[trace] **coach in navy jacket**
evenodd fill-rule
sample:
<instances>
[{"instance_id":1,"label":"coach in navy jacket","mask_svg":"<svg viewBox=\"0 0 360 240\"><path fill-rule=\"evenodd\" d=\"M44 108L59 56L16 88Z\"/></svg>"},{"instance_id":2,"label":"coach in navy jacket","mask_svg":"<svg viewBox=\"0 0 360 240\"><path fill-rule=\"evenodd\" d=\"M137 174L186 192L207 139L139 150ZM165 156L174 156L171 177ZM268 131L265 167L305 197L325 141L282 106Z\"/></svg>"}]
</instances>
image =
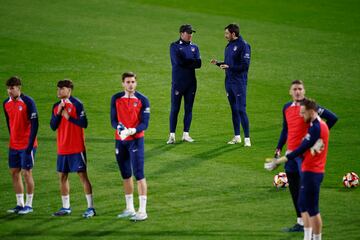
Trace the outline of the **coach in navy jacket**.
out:
<instances>
[{"instance_id":1,"label":"coach in navy jacket","mask_svg":"<svg viewBox=\"0 0 360 240\"><path fill-rule=\"evenodd\" d=\"M167 144L171 144L175 143L175 134L177 123L177 119L181 104L182 97L184 100L184 108L185 112L184 117L183 141L191 142L195 141L189 136L189 132L192 118L192 110L196 92L197 84L195 69L200 68L201 66L201 61L199 49L195 44L191 42L193 33L195 32L191 25L186 24L181 26L179 30L180 34L180 39L170 44L170 53L172 68L172 78L171 101L170 124L170 135Z\"/></svg>"},{"instance_id":2,"label":"coach in navy jacket","mask_svg":"<svg viewBox=\"0 0 360 240\"><path fill-rule=\"evenodd\" d=\"M251 145L249 133L249 123L246 111L246 105L247 79L250 62L251 50L250 45L239 35L239 26L236 24L230 24L225 27L225 38L229 41L225 49L225 57L224 62L220 62L214 59L210 62L225 70L225 86L229 103L230 103L232 114L232 119L235 137L227 144L234 144L241 143L240 132L240 123L242 127L245 135L244 141L246 146L250 147Z\"/></svg>"}]
</instances>

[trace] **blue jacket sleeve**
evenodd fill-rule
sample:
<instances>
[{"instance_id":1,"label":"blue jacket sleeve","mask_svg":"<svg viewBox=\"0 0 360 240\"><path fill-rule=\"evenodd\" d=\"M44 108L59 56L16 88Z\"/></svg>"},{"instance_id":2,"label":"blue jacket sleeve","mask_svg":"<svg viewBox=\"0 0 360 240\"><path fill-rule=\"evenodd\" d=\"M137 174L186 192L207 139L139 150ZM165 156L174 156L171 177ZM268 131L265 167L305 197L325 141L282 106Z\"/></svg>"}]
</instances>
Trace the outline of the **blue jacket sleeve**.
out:
<instances>
[{"instance_id":1,"label":"blue jacket sleeve","mask_svg":"<svg viewBox=\"0 0 360 240\"><path fill-rule=\"evenodd\" d=\"M150 105L148 99L144 98L142 100L142 105L143 103L141 110L141 120L140 124L136 127L136 132L140 132L146 130L148 127L148 125L150 117Z\"/></svg>"},{"instance_id":2,"label":"blue jacket sleeve","mask_svg":"<svg viewBox=\"0 0 360 240\"><path fill-rule=\"evenodd\" d=\"M9 134L10 134L10 128L9 121L9 117L6 111L5 107L6 99L3 103L3 108L5 116L6 121Z\"/></svg>"},{"instance_id":3,"label":"blue jacket sleeve","mask_svg":"<svg viewBox=\"0 0 360 240\"><path fill-rule=\"evenodd\" d=\"M59 104L57 103L53 105L52 111L52 115L50 123L50 126L53 131L55 131L58 127L61 121L62 117L61 115L55 115L54 112L55 107Z\"/></svg>"},{"instance_id":4,"label":"blue jacket sleeve","mask_svg":"<svg viewBox=\"0 0 360 240\"><path fill-rule=\"evenodd\" d=\"M119 122L118 122L116 109L116 105L115 103L116 99L116 95L114 95L111 100L110 109L110 114L111 124L114 129L117 129L117 126Z\"/></svg>"},{"instance_id":5,"label":"blue jacket sleeve","mask_svg":"<svg viewBox=\"0 0 360 240\"><path fill-rule=\"evenodd\" d=\"M171 62L176 65L180 65L181 67L188 68L192 68L190 69L196 68L200 68L202 63L201 60L199 51L197 47L196 46L196 50L193 56L193 58L186 58L185 54L180 51L175 44L171 44L170 47L170 52Z\"/></svg>"},{"instance_id":6,"label":"blue jacket sleeve","mask_svg":"<svg viewBox=\"0 0 360 240\"><path fill-rule=\"evenodd\" d=\"M337 116L335 114L328 110L320 106L318 106L318 113L321 118L326 120L326 123L329 129L331 129L335 124L338 120Z\"/></svg>"},{"instance_id":7,"label":"blue jacket sleeve","mask_svg":"<svg viewBox=\"0 0 360 240\"><path fill-rule=\"evenodd\" d=\"M29 142L26 150L29 151L33 150L32 149L37 135L39 123L38 120L38 114L35 103L32 99L28 98L24 98L24 101L27 106L28 112L28 117L31 123L31 127L29 139Z\"/></svg>"},{"instance_id":8,"label":"blue jacket sleeve","mask_svg":"<svg viewBox=\"0 0 360 240\"><path fill-rule=\"evenodd\" d=\"M287 140L288 129L287 124L285 113L285 106L283 109L283 126L280 136L277 146L277 149L283 150L282 149L285 144Z\"/></svg>"},{"instance_id":9,"label":"blue jacket sleeve","mask_svg":"<svg viewBox=\"0 0 360 240\"><path fill-rule=\"evenodd\" d=\"M70 116L68 120L72 123L73 123L78 126L82 128L87 128L88 124L88 123L85 111L82 103L77 101L74 104L76 108L77 117L76 119L71 117Z\"/></svg>"},{"instance_id":10,"label":"blue jacket sleeve","mask_svg":"<svg viewBox=\"0 0 360 240\"><path fill-rule=\"evenodd\" d=\"M250 65L250 61L251 51L250 45L246 44L244 44L242 48L242 50L238 56L235 56L241 59L237 60L234 59L230 65L229 63L229 70L235 72L243 72L248 70Z\"/></svg>"},{"instance_id":11,"label":"blue jacket sleeve","mask_svg":"<svg viewBox=\"0 0 360 240\"><path fill-rule=\"evenodd\" d=\"M314 125L310 127L307 134L303 140L300 146L292 152L286 155L289 161L304 153L314 145L316 141L320 138L320 125L318 124L314 124Z\"/></svg>"}]
</instances>

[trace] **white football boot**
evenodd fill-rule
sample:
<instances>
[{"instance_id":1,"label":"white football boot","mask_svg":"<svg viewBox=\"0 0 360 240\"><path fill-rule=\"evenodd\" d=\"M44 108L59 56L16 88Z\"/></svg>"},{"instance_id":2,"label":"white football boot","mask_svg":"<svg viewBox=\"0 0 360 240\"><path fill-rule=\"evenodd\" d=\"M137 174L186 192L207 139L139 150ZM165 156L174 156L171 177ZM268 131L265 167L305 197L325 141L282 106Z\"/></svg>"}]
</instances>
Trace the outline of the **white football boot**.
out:
<instances>
[{"instance_id":1,"label":"white football boot","mask_svg":"<svg viewBox=\"0 0 360 240\"><path fill-rule=\"evenodd\" d=\"M136 215L130 218L131 221L136 221L134 222L139 221L143 221L147 219L148 218L147 213L139 212L137 212Z\"/></svg>"},{"instance_id":2,"label":"white football boot","mask_svg":"<svg viewBox=\"0 0 360 240\"><path fill-rule=\"evenodd\" d=\"M247 147L251 147L251 143L250 138L244 138L244 146Z\"/></svg>"},{"instance_id":3,"label":"white football boot","mask_svg":"<svg viewBox=\"0 0 360 240\"><path fill-rule=\"evenodd\" d=\"M130 210L127 209L123 210L124 211L116 216L119 218L127 218L135 216L136 214L135 210Z\"/></svg>"},{"instance_id":4,"label":"white football boot","mask_svg":"<svg viewBox=\"0 0 360 240\"><path fill-rule=\"evenodd\" d=\"M170 133L169 138L167 142L167 144L175 144L176 140L175 139L175 133Z\"/></svg>"},{"instance_id":5,"label":"white football boot","mask_svg":"<svg viewBox=\"0 0 360 240\"><path fill-rule=\"evenodd\" d=\"M189 142L194 142L194 139L191 138L188 132L184 132L182 137L182 141Z\"/></svg>"},{"instance_id":6,"label":"white football boot","mask_svg":"<svg viewBox=\"0 0 360 240\"><path fill-rule=\"evenodd\" d=\"M234 145L232 144L237 144L241 143L241 137L238 137L234 136L232 140L227 143L227 144Z\"/></svg>"}]
</instances>

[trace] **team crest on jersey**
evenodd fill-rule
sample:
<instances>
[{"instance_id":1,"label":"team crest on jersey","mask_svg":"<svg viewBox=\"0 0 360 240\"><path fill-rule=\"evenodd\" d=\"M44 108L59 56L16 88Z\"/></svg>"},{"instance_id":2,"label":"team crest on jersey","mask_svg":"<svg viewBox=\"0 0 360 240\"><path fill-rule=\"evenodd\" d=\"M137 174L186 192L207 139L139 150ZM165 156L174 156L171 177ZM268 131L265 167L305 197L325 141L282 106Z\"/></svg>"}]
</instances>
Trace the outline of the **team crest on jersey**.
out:
<instances>
[{"instance_id":1,"label":"team crest on jersey","mask_svg":"<svg viewBox=\"0 0 360 240\"><path fill-rule=\"evenodd\" d=\"M67 111L69 113L73 110L70 108L68 108Z\"/></svg>"},{"instance_id":2,"label":"team crest on jersey","mask_svg":"<svg viewBox=\"0 0 360 240\"><path fill-rule=\"evenodd\" d=\"M21 107L20 105L18 108L19 111L22 111L23 109L22 105Z\"/></svg>"},{"instance_id":3,"label":"team crest on jersey","mask_svg":"<svg viewBox=\"0 0 360 240\"><path fill-rule=\"evenodd\" d=\"M139 106L138 105L138 102L134 102L133 105L135 107Z\"/></svg>"},{"instance_id":4,"label":"team crest on jersey","mask_svg":"<svg viewBox=\"0 0 360 240\"><path fill-rule=\"evenodd\" d=\"M236 46L234 46L233 51L237 51L238 47Z\"/></svg>"},{"instance_id":5,"label":"team crest on jersey","mask_svg":"<svg viewBox=\"0 0 360 240\"><path fill-rule=\"evenodd\" d=\"M191 51L194 52L195 52L196 48L195 50L195 47L191 47Z\"/></svg>"}]
</instances>

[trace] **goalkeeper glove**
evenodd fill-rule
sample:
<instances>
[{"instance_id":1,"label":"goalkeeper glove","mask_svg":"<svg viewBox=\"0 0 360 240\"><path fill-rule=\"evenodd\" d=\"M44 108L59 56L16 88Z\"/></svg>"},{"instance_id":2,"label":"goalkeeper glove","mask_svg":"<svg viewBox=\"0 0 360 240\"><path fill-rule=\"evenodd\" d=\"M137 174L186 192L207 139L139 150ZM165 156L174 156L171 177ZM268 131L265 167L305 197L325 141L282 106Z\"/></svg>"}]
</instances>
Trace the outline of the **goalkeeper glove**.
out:
<instances>
[{"instance_id":1,"label":"goalkeeper glove","mask_svg":"<svg viewBox=\"0 0 360 240\"><path fill-rule=\"evenodd\" d=\"M266 160L265 158L264 168L269 171L271 171L277 168L278 166L277 161L276 163L276 158L267 158Z\"/></svg>"},{"instance_id":2,"label":"goalkeeper glove","mask_svg":"<svg viewBox=\"0 0 360 240\"><path fill-rule=\"evenodd\" d=\"M317 153L321 153L324 149L325 146L323 141L320 137L310 149L311 155L313 155L313 156Z\"/></svg>"},{"instance_id":3,"label":"goalkeeper glove","mask_svg":"<svg viewBox=\"0 0 360 240\"><path fill-rule=\"evenodd\" d=\"M278 158L269 158L265 159L264 168L269 171L271 171L277 168L280 164L288 161L287 157L285 156Z\"/></svg>"},{"instance_id":4,"label":"goalkeeper glove","mask_svg":"<svg viewBox=\"0 0 360 240\"><path fill-rule=\"evenodd\" d=\"M117 132L119 136L121 135L121 131L125 130L126 128L120 121L117 126Z\"/></svg>"},{"instance_id":5,"label":"goalkeeper glove","mask_svg":"<svg viewBox=\"0 0 360 240\"><path fill-rule=\"evenodd\" d=\"M127 138L128 136L133 135L136 133L136 129L134 128L126 128L120 132L120 138L123 140Z\"/></svg>"}]
</instances>

